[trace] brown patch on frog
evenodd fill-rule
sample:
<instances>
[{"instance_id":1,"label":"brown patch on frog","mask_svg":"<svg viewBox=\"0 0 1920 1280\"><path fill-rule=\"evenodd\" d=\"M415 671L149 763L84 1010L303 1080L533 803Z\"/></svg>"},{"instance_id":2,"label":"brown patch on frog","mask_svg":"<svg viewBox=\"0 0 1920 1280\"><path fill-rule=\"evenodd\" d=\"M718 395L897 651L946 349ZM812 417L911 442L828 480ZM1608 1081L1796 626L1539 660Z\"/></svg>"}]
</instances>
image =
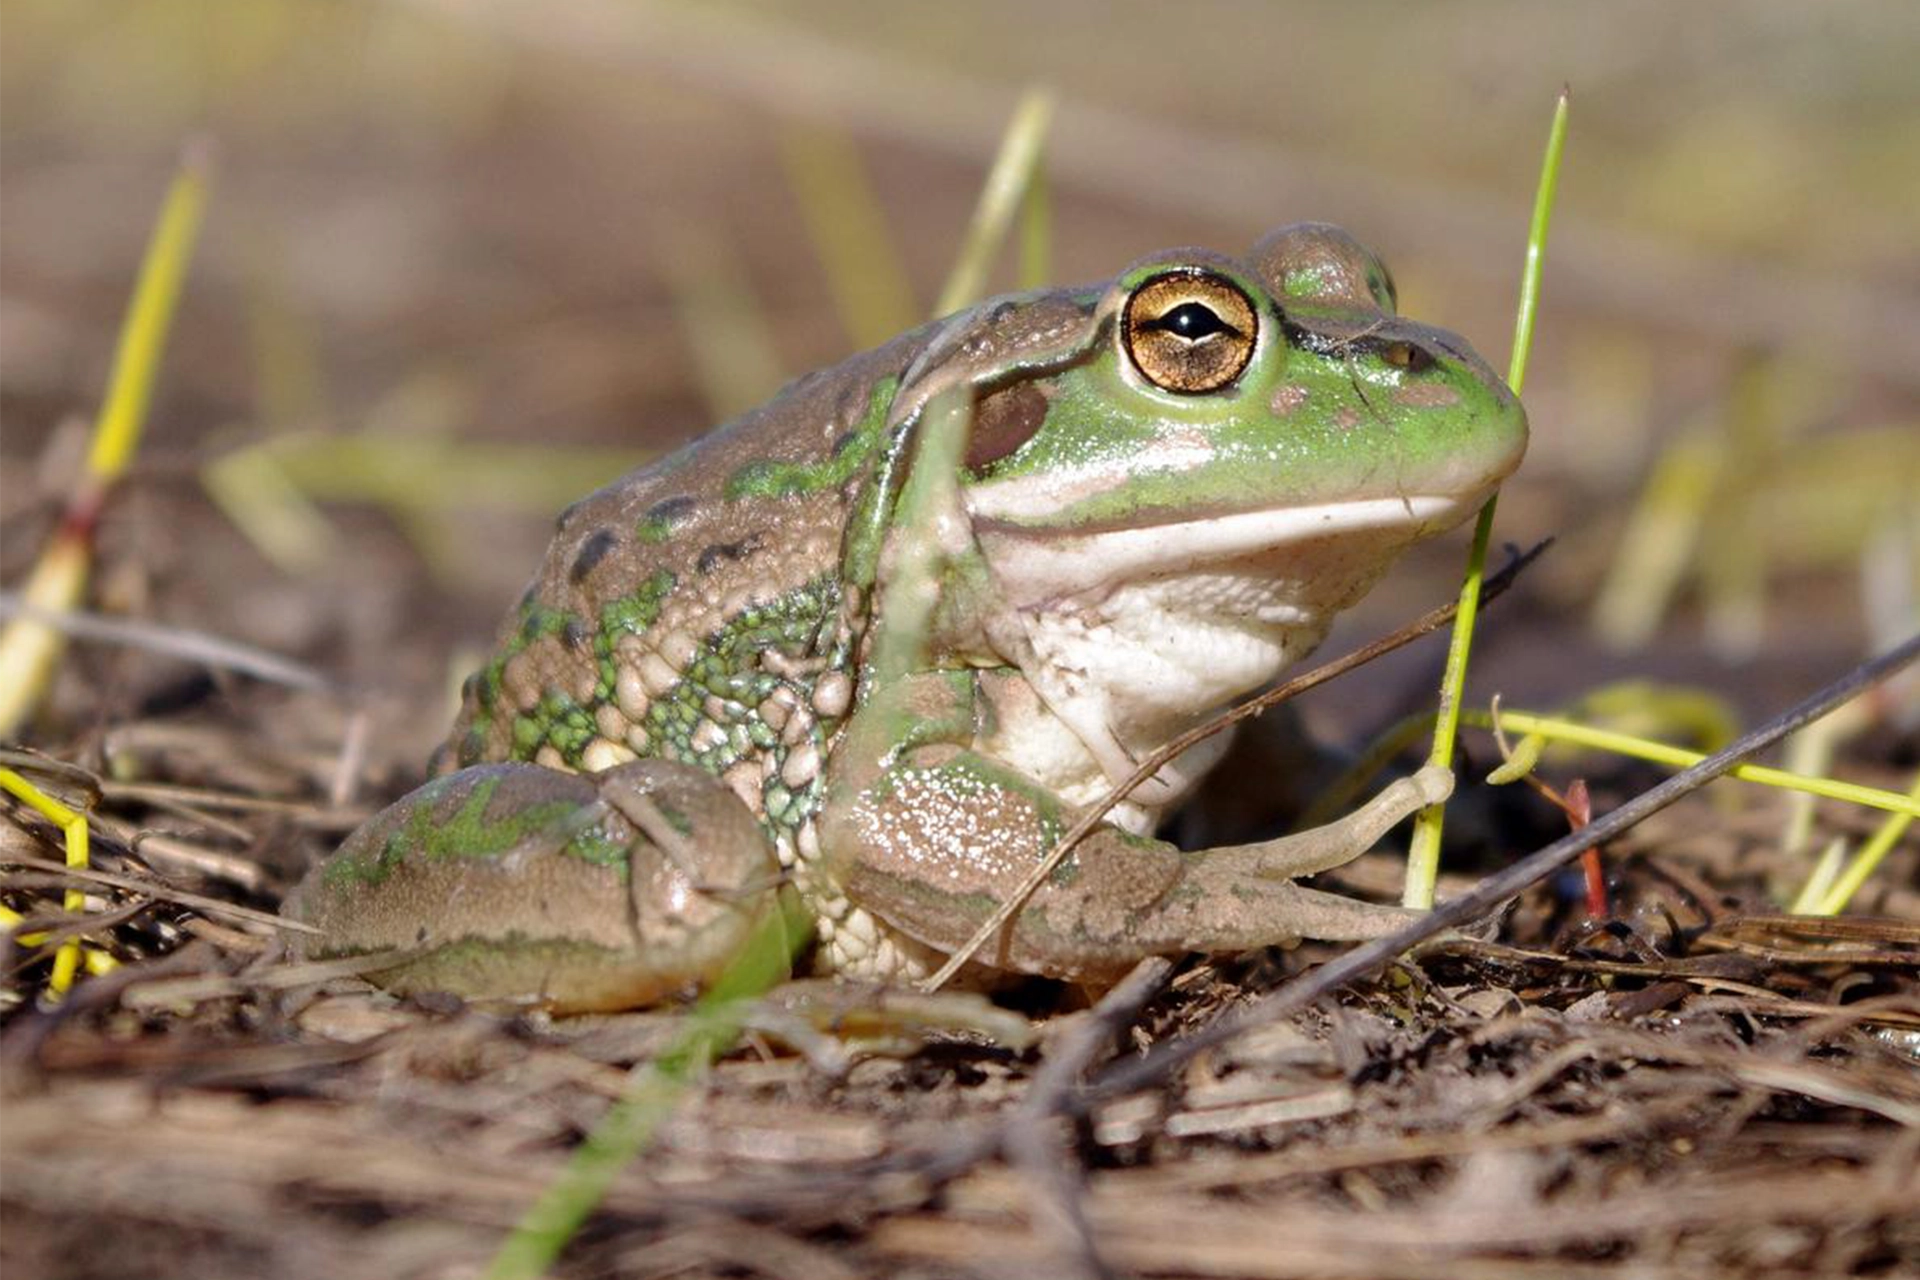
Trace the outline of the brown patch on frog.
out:
<instances>
[{"instance_id":1,"label":"brown patch on frog","mask_svg":"<svg viewBox=\"0 0 1920 1280\"><path fill-rule=\"evenodd\" d=\"M1335 413L1332 419L1333 425L1342 430L1353 430L1363 425L1366 419L1360 411L1351 407L1343 407Z\"/></svg>"},{"instance_id":2,"label":"brown patch on frog","mask_svg":"<svg viewBox=\"0 0 1920 1280\"><path fill-rule=\"evenodd\" d=\"M1378 311L1396 306L1396 293L1390 277L1377 259L1344 230L1324 223L1299 223L1280 228L1259 240L1249 258L1267 288L1286 304L1305 303L1317 306L1339 306Z\"/></svg>"},{"instance_id":3,"label":"brown patch on frog","mask_svg":"<svg viewBox=\"0 0 1920 1280\"><path fill-rule=\"evenodd\" d=\"M767 545L764 532L756 532L736 542L712 544L701 551L696 560L696 571L703 575L710 574L723 563L742 560L762 550Z\"/></svg>"},{"instance_id":4,"label":"brown patch on frog","mask_svg":"<svg viewBox=\"0 0 1920 1280\"><path fill-rule=\"evenodd\" d=\"M986 395L976 402L974 420L963 465L969 471L977 471L1014 453L1038 432L1045 420L1050 402L1044 391L1034 383L1023 382Z\"/></svg>"},{"instance_id":5,"label":"brown patch on frog","mask_svg":"<svg viewBox=\"0 0 1920 1280\"><path fill-rule=\"evenodd\" d=\"M1274 392L1270 400L1270 410L1277 417L1287 417L1304 405L1311 396L1306 386L1292 383L1286 383L1279 386Z\"/></svg>"},{"instance_id":6,"label":"brown patch on frog","mask_svg":"<svg viewBox=\"0 0 1920 1280\"><path fill-rule=\"evenodd\" d=\"M1169 848L1133 844L1121 838L1104 841L1099 851L1100 872L1087 891L1056 903L1044 887L1036 898L1036 906L1049 913L1049 923L1058 925L1063 912L1075 931L1098 936L1125 937L1132 923L1161 904L1171 890L1181 881L1182 869L1180 856Z\"/></svg>"},{"instance_id":7,"label":"brown patch on frog","mask_svg":"<svg viewBox=\"0 0 1920 1280\"><path fill-rule=\"evenodd\" d=\"M872 393L872 384L862 377L844 382L839 388L830 420L835 423L858 423L867 413ZM832 452L836 455L858 434L857 430L849 429L841 434L832 447Z\"/></svg>"},{"instance_id":8,"label":"brown patch on frog","mask_svg":"<svg viewBox=\"0 0 1920 1280\"><path fill-rule=\"evenodd\" d=\"M536 706L540 698L547 665L535 648L529 648L511 657L502 665L500 681L502 700L505 710L515 713L526 713Z\"/></svg>"},{"instance_id":9,"label":"brown patch on frog","mask_svg":"<svg viewBox=\"0 0 1920 1280\"><path fill-rule=\"evenodd\" d=\"M1391 398L1394 402L1411 407L1441 409L1453 407L1460 402L1460 393L1454 388L1439 382L1414 382L1405 384L1394 391Z\"/></svg>"},{"instance_id":10,"label":"brown patch on frog","mask_svg":"<svg viewBox=\"0 0 1920 1280\"><path fill-rule=\"evenodd\" d=\"M581 543L570 564L567 572L568 580L574 586L579 586L598 564L617 547L617 538L610 530L602 528L593 532Z\"/></svg>"}]
</instances>

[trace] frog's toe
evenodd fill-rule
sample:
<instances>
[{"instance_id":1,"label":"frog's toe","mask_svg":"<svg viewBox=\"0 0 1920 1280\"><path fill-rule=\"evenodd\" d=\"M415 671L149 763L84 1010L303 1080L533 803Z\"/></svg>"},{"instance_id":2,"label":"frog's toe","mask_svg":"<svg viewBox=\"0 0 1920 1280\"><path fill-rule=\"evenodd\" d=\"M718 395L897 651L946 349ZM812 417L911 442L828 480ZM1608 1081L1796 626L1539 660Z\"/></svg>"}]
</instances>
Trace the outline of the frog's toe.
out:
<instances>
[{"instance_id":1,"label":"frog's toe","mask_svg":"<svg viewBox=\"0 0 1920 1280\"><path fill-rule=\"evenodd\" d=\"M475 1002L567 1012L635 1007L698 989L717 976L774 897L763 890L778 881L778 864L750 811L716 779L692 766L643 759L588 777L526 765L482 765L430 782L365 823L297 891L287 911L322 930L301 951L315 959L395 950L395 965L372 975L379 984L402 994L444 990Z\"/></svg>"},{"instance_id":2,"label":"frog's toe","mask_svg":"<svg viewBox=\"0 0 1920 1280\"><path fill-rule=\"evenodd\" d=\"M1423 805L1437 804L1449 798L1455 787L1455 778L1452 770L1446 766L1430 764L1419 769L1408 781L1418 791Z\"/></svg>"},{"instance_id":3,"label":"frog's toe","mask_svg":"<svg viewBox=\"0 0 1920 1280\"><path fill-rule=\"evenodd\" d=\"M901 987L804 978L784 984L766 1003L765 1007L862 1052L901 1056L916 1052L931 1042L945 1038L982 1039L1016 1052L1026 1049L1037 1039L1038 1031L1028 1019L1016 1011L998 1006L984 993L954 990L923 992Z\"/></svg>"}]
</instances>

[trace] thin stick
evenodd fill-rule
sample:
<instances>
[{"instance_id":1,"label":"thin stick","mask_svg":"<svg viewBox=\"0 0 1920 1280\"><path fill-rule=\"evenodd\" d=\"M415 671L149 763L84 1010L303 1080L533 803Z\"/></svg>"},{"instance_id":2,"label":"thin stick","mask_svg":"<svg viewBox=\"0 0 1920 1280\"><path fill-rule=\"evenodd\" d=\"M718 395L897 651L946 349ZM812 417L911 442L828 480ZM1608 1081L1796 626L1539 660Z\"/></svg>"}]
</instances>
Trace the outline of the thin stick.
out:
<instances>
[{"instance_id":1,"label":"thin stick","mask_svg":"<svg viewBox=\"0 0 1920 1280\"><path fill-rule=\"evenodd\" d=\"M163 625L138 619L118 618L80 610L43 608L25 600L19 592L0 592L0 619L18 619L32 622L77 639L108 642L188 661L208 668L229 670L255 679L299 690L340 694L341 686L314 668L262 649L204 631Z\"/></svg>"},{"instance_id":2,"label":"thin stick","mask_svg":"<svg viewBox=\"0 0 1920 1280\"><path fill-rule=\"evenodd\" d=\"M78 867L26 855L10 854L0 855L0 865L54 872L67 878L119 888L158 901L168 902L215 916L223 916L279 931L321 934L322 930L306 923L207 896L173 888L161 883L84 867Z\"/></svg>"},{"instance_id":3,"label":"thin stick","mask_svg":"<svg viewBox=\"0 0 1920 1280\"><path fill-rule=\"evenodd\" d=\"M1004 1125L1003 1136L1007 1158L1031 1183L1038 1199L1032 1218L1043 1246L1051 1245L1057 1255L1055 1274L1097 1278L1109 1275L1085 1210L1083 1181L1077 1161L1070 1165L1061 1149L1058 1120L1080 1077L1160 991L1174 968L1173 959L1153 955L1139 962L1129 974L1103 996L1051 1053Z\"/></svg>"},{"instance_id":4,"label":"thin stick","mask_svg":"<svg viewBox=\"0 0 1920 1280\"><path fill-rule=\"evenodd\" d=\"M1081 1094L1081 1105L1153 1086L1202 1053L1242 1033L1298 1012L1352 981L1367 976L1417 944L1475 918L1544 879L1594 845L1608 841L1733 768L1737 764L1920 659L1920 634L1864 664L1697 764L1477 884L1469 893L1442 903L1431 912L1397 932L1355 948L1296 979L1268 997L1112 1071Z\"/></svg>"},{"instance_id":5,"label":"thin stick","mask_svg":"<svg viewBox=\"0 0 1920 1280\"><path fill-rule=\"evenodd\" d=\"M1517 397L1523 388L1537 307L1545 249L1564 148L1569 110L1569 91L1563 88L1556 104L1532 215L1507 381ZM1438 700L1437 721L1428 764L1451 768L1482 575L1498 498L1497 491L1484 505L1478 517L1461 592L1458 618L1452 636ZM1445 804L1440 802L1417 813L1409 846L1402 905L1420 910L1431 906L1438 873Z\"/></svg>"}]
</instances>

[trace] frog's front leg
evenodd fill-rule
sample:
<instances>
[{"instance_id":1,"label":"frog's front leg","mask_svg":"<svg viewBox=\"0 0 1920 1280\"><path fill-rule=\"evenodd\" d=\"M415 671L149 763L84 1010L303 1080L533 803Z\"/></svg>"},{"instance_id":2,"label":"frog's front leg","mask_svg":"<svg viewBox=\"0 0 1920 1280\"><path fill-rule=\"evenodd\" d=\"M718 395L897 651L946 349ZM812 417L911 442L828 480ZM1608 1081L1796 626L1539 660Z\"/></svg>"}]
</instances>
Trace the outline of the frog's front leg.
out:
<instances>
[{"instance_id":1,"label":"frog's front leg","mask_svg":"<svg viewBox=\"0 0 1920 1280\"><path fill-rule=\"evenodd\" d=\"M923 944L957 950L1020 883L1082 813L1031 778L974 750L976 713L968 673L933 673L875 694L856 716L836 757L820 827L822 852L847 897ZM1115 979L1144 955L1191 951L1226 952L1314 939L1363 940L1393 931L1418 914L1300 887L1289 878L1338 866L1372 847L1397 821L1451 793L1452 777L1445 769L1429 769L1390 785L1370 802L1341 820L1309 831L1254 844L1189 851L1105 825L1094 830L1038 889L977 962L996 968L1095 982Z\"/></svg>"},{"instance_id":2,"label":"frog's front leg","mask_svg":"<svg viewBox=\"0 0 1920 1280\"><path fill-rule=\"evenodd\" d=\"M568 1012L632 1008L703 987L719 974L775 900L780 871L773 851L748 808L717 779L691 765L641 759L592 775L569 774L525 764L480 765L431 781L369 820L304 881L288 904L288 913L322 930L300 947L305 957L319 959L399 949L399 962L373 976L398 993L447 991L480 1003Z\"/></svg>"}]
</instances>

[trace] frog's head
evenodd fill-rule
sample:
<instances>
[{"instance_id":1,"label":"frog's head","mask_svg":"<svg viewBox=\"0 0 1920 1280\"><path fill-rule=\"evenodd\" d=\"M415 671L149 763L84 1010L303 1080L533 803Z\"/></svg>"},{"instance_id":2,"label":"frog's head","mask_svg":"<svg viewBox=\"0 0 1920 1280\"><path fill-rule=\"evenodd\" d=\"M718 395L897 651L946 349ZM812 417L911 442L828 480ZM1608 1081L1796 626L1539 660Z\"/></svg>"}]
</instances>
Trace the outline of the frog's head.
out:
<instances>
[{"instance_id":1,"label":"frog's head","mask_svg":"<svg viewBox=\"0 0 1920 1280\"><path fill-rule=\"evenodd\" d=\"M1304 223L1269 234L1243 262L1201 250L1159 254L1133 265L1094 300L1090 342L1079 358L1039 376L1019 375L983 389L962 482L982 550L1015 607L1190 574L1281 584L1288 609L1322 618L1355 599L1405 545L1458 524L1518 465L1527 441L1526 415L1510 390L1462 338L1397 316L1392 279L1377 258L1336 227ZM1279 603L1270 592L1255 612L1270 613Z\"/></svg>"}]
</instances>

